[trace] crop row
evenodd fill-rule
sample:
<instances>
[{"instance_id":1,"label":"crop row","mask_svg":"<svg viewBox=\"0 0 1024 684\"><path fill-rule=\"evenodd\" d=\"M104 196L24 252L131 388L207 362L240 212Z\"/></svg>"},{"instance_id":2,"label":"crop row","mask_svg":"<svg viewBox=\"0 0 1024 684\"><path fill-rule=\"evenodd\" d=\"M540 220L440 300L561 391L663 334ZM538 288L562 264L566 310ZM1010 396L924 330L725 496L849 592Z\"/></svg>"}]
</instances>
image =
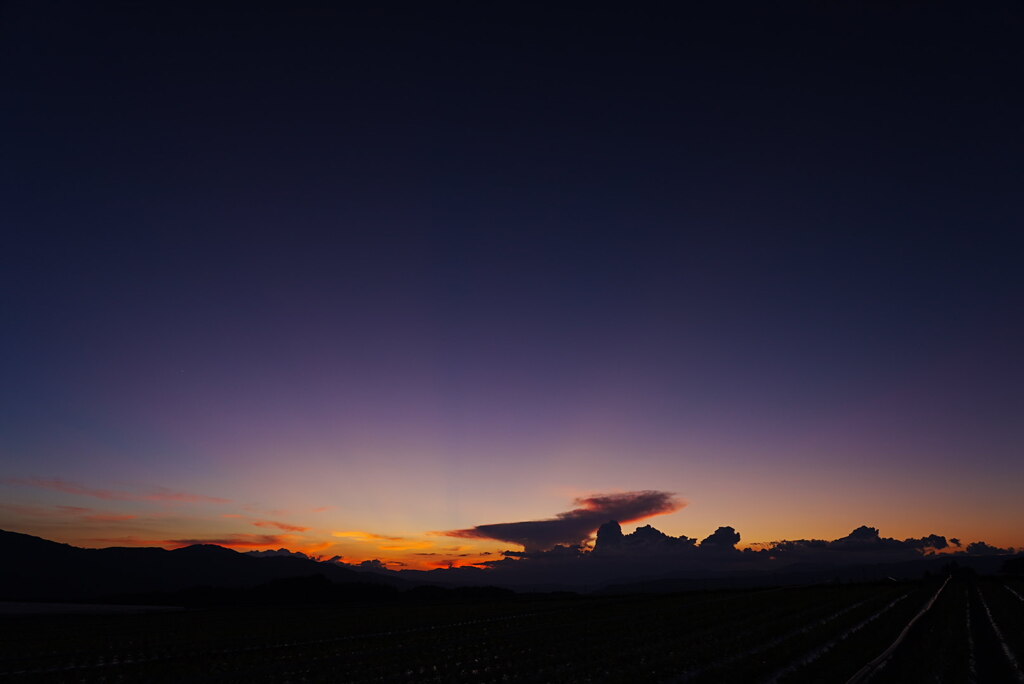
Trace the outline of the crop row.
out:
<instances>
[{"instance_id":1,"label":"crop row","mask_svg":"<svg viewBox=\"0 0 1024 684\"><path fill-rule=\"evenodd\" d=\"M905 640L893 653L891 658L869 679L873 684L922 681L942 683L987 682L1024 682L1019 666L1024 630L1024 605L998 579L955 578L924 617L909 631Z\"/></svg>"},{"instance_id":2,"label":"crop row","mask_svg":"<svg viewBox=\"0 0 1024 684\"><path fill-rule=\"evenodd\" d=\"M6 621L0 656L0 677L18 681L108 681L455 682L607 682L624 681L705 682L801 682L844 681L891 644L940 586L934 582L840 585L753 591L710 592L669 595L508 601L461 605L354 606L348 609L236 609L149 615L93 616ZM1017 585L971 580L950 582L873 681L918 681L921 672L936 673L935 681L1015 681L1011 658L1024 654L1024 594Z\"/></svg>"}]
</instances>

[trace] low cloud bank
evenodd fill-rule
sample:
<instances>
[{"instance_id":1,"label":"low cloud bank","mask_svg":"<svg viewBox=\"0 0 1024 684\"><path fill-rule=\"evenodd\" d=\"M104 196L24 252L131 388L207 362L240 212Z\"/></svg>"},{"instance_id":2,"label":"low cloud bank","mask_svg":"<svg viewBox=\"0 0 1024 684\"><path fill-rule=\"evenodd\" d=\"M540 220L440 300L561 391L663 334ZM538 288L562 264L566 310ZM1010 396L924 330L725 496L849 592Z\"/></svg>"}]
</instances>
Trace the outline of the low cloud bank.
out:
<instances>
[{"instance_id":1,"label":"low cloud bank","mask_svg":"<svg viewBox=\"0 0 1024 684\"><path fill-rule=\"evenodd\" d=\"M582 543L553 545L548 548L504 551L503 558L478 564L485 572L459 568L448 572L458 573L458 581L553 586L558 584L595 586L612 581L664 578L752 577L764 572L822 572L829 568L848 568L899 563L927 558L977 556L1013 553L1013 549L998 548L983 542L974 542L962 547L941 535L933 534L918 538L899 539L881 536L877 528L861 525L845 536L832 540L811 539L777 541L742 549L736 548L742 537L733 527L722 526L700 541L693 537L667 535L648 524L626 535L617 521L609 520L599 526L592 550Z\"/></svg>"},{"instance_id":2,"label":"low cloud bank","mask_svg":"<svg viewBox=\"0 0 1024 684\"><path fill-rule=\"evenodd\" d=\"M846 536L833 540L787 540L772 542L755 552L776 560L819 562L867 562L912 559L950 548L950 544L946 537L932 534L919 538L909 538L902 540L881 536L877 528L861 525Z\"/></svg>"},{"instance_id":3,"label":"low cloud bank","mask_svg":"<svg viewBox=\"0 0 1024 684\"><path fill-rule=\"evenodd\" d=\"M722 526L701 540L692 537L668 535L647 524L625 535L620 524L681 510L683 503L671 492L646 490L611 494L596 494L575 499L575 508L546 519L479 525L471 528L438 533L454 537L498 540L522 545L523 550L506 550L502 558L477 564L505 576L512 574L542 579L564 573L598 576L663 575L673 573L714 575L799 567L837 567L910 561L941 553L951 555L985 555L1013 553L1013 549L1004 549L977 541L963 546L960 540L936 534L902 539L882 536L877 528L863 525L834 540L813 539L779 540L738 550L741 534L731 526ZM597 535L592 549L587 542Z\"/></svg>"}]
</instances>

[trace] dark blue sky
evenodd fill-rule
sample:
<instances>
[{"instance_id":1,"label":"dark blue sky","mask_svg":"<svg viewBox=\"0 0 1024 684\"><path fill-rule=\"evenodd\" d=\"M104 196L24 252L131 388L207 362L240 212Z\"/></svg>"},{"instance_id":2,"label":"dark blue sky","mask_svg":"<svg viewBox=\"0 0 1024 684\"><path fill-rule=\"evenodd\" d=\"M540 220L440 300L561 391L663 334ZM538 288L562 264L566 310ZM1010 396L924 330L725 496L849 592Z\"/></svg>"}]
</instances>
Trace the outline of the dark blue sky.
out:
<instances>
[{"instance_id":1,"label":"dark blue sky","mask_svg":"<svg viewBox=\"0 0 1024 684\"><path fill-rule=\"evenodd\" d=\"M825 475L845 482L848 509L903 478L925 477L921 490L882 496L883 523L946 487L969 501L948 520L968 519L995 543L1015 543L1005 518L1024 512L1002 487L1021 476L1021 208L1023 11L1018 2L972 7L941 3L742 3L696 9L657 4L611 10L469 3L341 9L334 3L10 2L0 12L1 123L7 134L2 163L2 468L11 475L230 489L254 473L243 497L259 498L283 453L315 482L340 473L377 497L427 503L410 483L375 486L366 469L428 465L446 512L436 529L480 524L452 501L463 497L485 510L490 472L499 471L517 496L555 508L570 490L676 486L692 504L721 499L739 472L798 483L814 464L806 507L813 510ZM779 517L779 536L800 534L793 517ZM408 530L421 511L386 523ZM837 534L873 518L836 521ZM505 504L499 514L535 516Z\"/></svg>"}]
</instances>

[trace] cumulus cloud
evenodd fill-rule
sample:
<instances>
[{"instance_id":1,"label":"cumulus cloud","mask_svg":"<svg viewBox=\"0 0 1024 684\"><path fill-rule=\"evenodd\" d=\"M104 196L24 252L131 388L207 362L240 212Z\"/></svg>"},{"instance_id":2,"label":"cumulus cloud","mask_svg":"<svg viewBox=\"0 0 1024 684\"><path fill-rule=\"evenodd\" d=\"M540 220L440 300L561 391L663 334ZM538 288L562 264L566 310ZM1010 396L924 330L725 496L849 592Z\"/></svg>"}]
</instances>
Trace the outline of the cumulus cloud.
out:
<instances>
[{"instance_id":1,"label":"cumulus cloud","mask_svg":"<svg viewBox=\"0 0 1024 684\"><path fill-rule=\"evenodd\" d=\"M472 528L439 533L451 537L490 539L521 544L528 553L551 549L557 545L577 546L588 538L606 521L632 522L657 515L671 513L680 509L684 505L673 493L653 490L605 494L598 494L577 498L573 503L578 507L549 519L479 525Z\"/></svg>"},{"instance_id":2,"label":"cumulus cloud","mask_svg":"<svg viewBox=\"0 0 1024 684\"><path fill-rule=\"evenodd\" d=\"M765 545L759 552L783 560L798 560L840 562L881 562L915 558L949 548L951 543L944 536L932 534L919 538L908 538L903 540L882 536L877 528L861 525L845 536L834 540L792 540L780 541Z\"/></svg>"},{"instance_id":3,"label":"cumulus cloud","mask_svg":"<svg viewBox=\"0 0 1024 684\"><path fill-rule=\"evenodd\" d=\"M965 550L969 555L1001 555L1014 553L1014 549L997 547L989 544L983 541L968 543Z\"/></svg>"},{"instance_id":4,"label":"cumulus cloud","mask_svg":"<svg viewBox=\"0 0 1024 684\"><path fill-rule=\"evenodd\" d=\"M274 550L252 550L245 552L248 555L255 557L295 557L303 559L310 559L310 556L300 551L291 551L285 548L281 548Z\"/></svg>"},{"instance_id":5,"label":"cumulus cloud","mask_svg":"<svg viewBox=\"0 0 1024 684\"><path fill-rule=\"evenodd\" d=\"M831 540L816 539L786 540L754 545L741 551L736 548L742 537L733 527L721 526L698 543L696 538L668 535L649 525L640 526L632 533L624 534L618 521L610 520L601 524L592 550L581 544L555 544L548 548L504 552L502 559L475 563L505 581L531 583L558 582L595 584L632 577L666 577L677 573L681 577L712 577L722 573L741 574L776 571L806 563L821 567L851 567L900 562L924 558L950 546L945 536L932 534L918 538L898 539L882 536L877 528L861 525L843 537ZM969 547L971 554L1005 553L1009 551L976 542Z\"/></svg>"},{"instance_id":6,"label":"cumulus cloud","mask_svg":"<svg viewBox=\"0 0 1024 684\"><path fill-rule=\"evenodd\" d=\"M940 550L948 548L950 544L944 536L932 534L918 539L910 538L906 539L904 543L909 546L922 549L931 549Z\"/></svg>"},{"instance_id":7,"label":"cumulus cloud","mask_svg":"<svg viewBox=\"0 0 1024 684\"><path fill-rule=\"evenodd\" d=\"M631 534L623 534L619 523L613 520L602 524L598 530L597 537L593 552L597 556L623 555L642 556L655 556L696 549L696 539L684 536L672 537L649 525L639 527Z\"/></svg>"},{"instance_id":8,"label":"cumulus cloud","mask_svg":"<svg viewBox=\"0 0 1024 684\"><path fill-rule=\"evenodd\" d=\"M729 526L719 527L714 533L703 539L700 545L700 549L711 549L732 550L741 539L741 535Z\"/></svg>"}]
</instances>

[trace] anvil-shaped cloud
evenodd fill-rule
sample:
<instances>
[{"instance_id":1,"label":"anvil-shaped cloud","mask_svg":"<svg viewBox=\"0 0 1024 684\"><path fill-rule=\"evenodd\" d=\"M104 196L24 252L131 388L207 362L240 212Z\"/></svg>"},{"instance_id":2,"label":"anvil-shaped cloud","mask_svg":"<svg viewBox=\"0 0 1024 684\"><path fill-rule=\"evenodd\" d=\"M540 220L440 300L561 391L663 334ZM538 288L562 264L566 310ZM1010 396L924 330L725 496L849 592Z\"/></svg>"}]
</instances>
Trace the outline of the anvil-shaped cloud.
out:
<instances>
[{"instance_id":1,"label":"anvil-shaped cloud","mask_svg":"<svg viewBox=\"0 0 1024 684\"><path fill-rule=\"evenodd\" d=\"M543 551L559 544L577 545L591 536L604 523L610 520L629 522L640 520L657 515L671 513L681 509L685 504L677 499L673 493L651 490L606 494L596 494L575 499L575 509L561 513L550 519L480 525L467 529L446 531L438 533L453 537L491 539L515 543L523 545L526 552Z\"/></svg>"}]
</instances>

